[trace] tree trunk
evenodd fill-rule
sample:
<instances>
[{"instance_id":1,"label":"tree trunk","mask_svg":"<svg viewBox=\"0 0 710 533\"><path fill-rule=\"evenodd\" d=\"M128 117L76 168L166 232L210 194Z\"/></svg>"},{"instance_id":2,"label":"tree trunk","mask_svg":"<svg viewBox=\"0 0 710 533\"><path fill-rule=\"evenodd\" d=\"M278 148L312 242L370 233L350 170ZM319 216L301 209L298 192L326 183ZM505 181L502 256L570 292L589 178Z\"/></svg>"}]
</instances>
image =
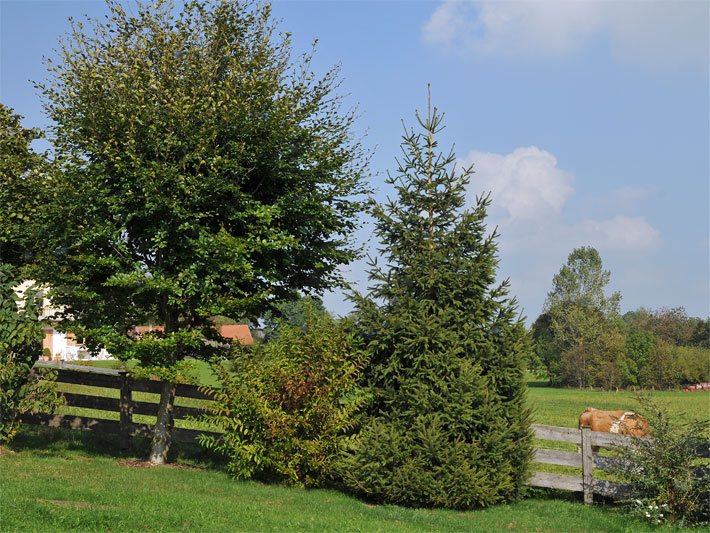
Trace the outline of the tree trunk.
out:
<instances>
[{"instance_id":1,"label":"tree trunk","mask_svg":"<svg viewBox=\"0 0 710 533\"><path fill-rule=\"evenodd\" d=\"M166 462L172 439L173 413L173 408L176 390L176 384L165 381L161 383L161 394L156 423L154 429L150 459L151 464L165 464Z\"/></svg>"}]
</instances>

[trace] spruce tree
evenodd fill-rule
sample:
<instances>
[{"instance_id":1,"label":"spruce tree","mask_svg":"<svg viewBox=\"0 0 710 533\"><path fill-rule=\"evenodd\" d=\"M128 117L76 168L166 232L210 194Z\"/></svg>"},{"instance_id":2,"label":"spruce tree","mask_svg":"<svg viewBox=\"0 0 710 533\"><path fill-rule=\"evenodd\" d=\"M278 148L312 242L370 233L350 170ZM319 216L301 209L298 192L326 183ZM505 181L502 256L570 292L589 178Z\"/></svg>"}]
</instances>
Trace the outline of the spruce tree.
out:
<instances>
[{"instance_id":1,"label":"spruce tree","mask_svg":"<svg viewBox=\"0 0 710 533\"><path fill-rule=\"evenodd\" d=\"M380 251L384 264L371 262L369 276L371 286L368 296L355 295L358 321L372 357L367 373L374 399L370 415L342 463L343 480L353 491L373 500L412 506L437 506L459 508L486 506L515 498L521 491L531 453L530 413L525 405L524 362L528 341L515 299L508 296L508 282L497 283L497 232L487 233L485 222L490 196L478 196L471 210L464 210L466 188L473 168L456 171L454 152L439 153L435 138L442 128L442 115L429 105L426 120L415 114L423 133L405 129L397 174L386 181L397 190L397 198L375 207L376 233L383 245Z\"/></svg>"}]
</instances>

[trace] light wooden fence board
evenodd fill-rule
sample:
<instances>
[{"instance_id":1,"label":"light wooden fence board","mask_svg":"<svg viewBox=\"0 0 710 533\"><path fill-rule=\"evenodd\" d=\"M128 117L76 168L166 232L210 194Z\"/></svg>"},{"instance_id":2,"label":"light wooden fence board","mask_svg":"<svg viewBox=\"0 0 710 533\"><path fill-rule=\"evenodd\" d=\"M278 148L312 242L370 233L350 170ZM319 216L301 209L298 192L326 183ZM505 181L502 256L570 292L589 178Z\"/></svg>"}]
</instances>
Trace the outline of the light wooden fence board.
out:
<instances>
[{"instance_id":1,"label":"light wooden fence board","mask_svg":"<svg viewBox=\"0 0 710 533\"><path fill-rule=\"evenodd\" d=\"M583 490L583 485L581 477L541 472L535 472L528 482L528 485L545 488L550 488L580 492Z\"/></svg>"},{"instance_id":2,"label":"light wooden fence board","mask_svg":"<svg viewBox=\"0 0 710 533\"><path fill-rule=\"evenodd\" d=\"M540 463L567 466L582 468L582 456L578 453L565 451L537 448L535 450L534 461Z\"/></svg>"},{"instance_id":3,"label":"light wooden fence board","mask_svg":"<svg viewBox=\"0 0 710 533\"><path fill-rule=\"evenodd\" d=\"M579 430L554 426L538 425L532 425L533 430L536 437L543 440L560 441L578 444L582 443Z\"/></svg>"},{"instance_id":4,"label":"light wooden fence board","mask_svg":"<svg viewBox=\"0 0 710 533\"><path fill-rule=\"evenodd\" d=\"M633 442L633 438L616 434L599 432L591 432L591 445L597 447L622 447L627 446Z\"/></svg>"},{"instance_id":5,"label":"light wooden fence board","mask_svg":"<svg viewBox=\"0 0 710 533\"><path fill-rule=\"evenodd\" d=\"M632 438L607 433L593 432L588 428L578 429L539 425L533 425L534 434L538 439L552 441L573 443L578 445L578 453L539 448L535 449L534 462L582 468L582 476L565 476L550 473L536 472L527 483L532 486L583 492L585 504L593 503L593 494L614 497L629 497L631 487L611 481L595 479L593 475L594 468L609 469L624 463L623 459L599 456L595 451L596 448L616 448L628 445L633 442Z\"/></svg>"}]
</instances>

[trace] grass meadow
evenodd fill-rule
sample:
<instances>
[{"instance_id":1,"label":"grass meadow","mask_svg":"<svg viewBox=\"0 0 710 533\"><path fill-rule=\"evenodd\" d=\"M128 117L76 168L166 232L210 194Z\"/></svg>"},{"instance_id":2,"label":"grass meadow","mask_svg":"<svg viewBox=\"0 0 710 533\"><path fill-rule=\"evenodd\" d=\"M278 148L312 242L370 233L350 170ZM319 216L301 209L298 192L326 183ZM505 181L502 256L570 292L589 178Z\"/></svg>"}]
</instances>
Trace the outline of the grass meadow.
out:
<instances>
[{"instance_id":1,"label":"grass meadow","mask_svg":"<svg viewBox=\"0 0 710 533\"><path fill-rule=\"evenodd\" d=\"M607 506L585 507L572 497L539 491L517 503L480 510L464 512L441 510L410 509L386 505L374 505L332 490L308 490L232 480L209 457L192 454L174 457L182 467L134 468L129 461L147 450L147 442L140 443L132 454L122 454L115 441L87 433L26 427L7 453L0 458L0 493L3 499L0 509L0 531L101 531L105 532L152 531L232 532L237 531L320 531L386 532L445 531L490 532L502 531L567 532L642 532L656 530Z\"/></svg>"},{"instance_id":2,"label":"grass meadow","mask_svg":"<svg viewBox=\"0 0 710 533\"><path fill-rule=\"evenodd\" d=\"M333 490L309 490L233 480L224 473L221 460L196 446L183 445L174 449L173 466L140 468L138 460L147 456L148 442L137 438L132 452L120 451L117 439L92 433L25 426L0 460L0 531L243 531L431 531L638 532L659 530L626 514L612 505L582 506L577 495L534 489L522 501L508 505L465 512L441 510L412 509L368 503ZM535 423L576 427L579 414L585 407L637 409L633 393L551 388L531 380L528 395ZM658 392L649 393L671 411L697 419L710 415L710 393ZM118 391L60 383L62 390L114 397ZM65 407L64 413L117 419L117 413ZM136 393L136 400L157 401L157 395ZM211 379L207 366L198 371L203 381ZM196 405L197 400L182 399L185 405ZM151 417L140 417L139 422L151 423ZM114 366L116 362L101 362L101 366Z\"/></svg>"}]
</instances>

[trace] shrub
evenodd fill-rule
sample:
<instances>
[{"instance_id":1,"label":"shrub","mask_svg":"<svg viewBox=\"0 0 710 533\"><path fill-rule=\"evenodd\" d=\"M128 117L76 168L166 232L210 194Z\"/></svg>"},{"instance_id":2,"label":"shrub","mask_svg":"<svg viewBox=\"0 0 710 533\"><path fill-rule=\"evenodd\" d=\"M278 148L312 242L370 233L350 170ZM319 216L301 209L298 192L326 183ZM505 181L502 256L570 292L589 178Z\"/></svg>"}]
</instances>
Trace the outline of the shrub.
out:
<instances>
[{"instance_id":1,"label":"shrub","mask_svg":"<svg viewBox=\"0 0 710 533\"><path fill-rule=\"evenodd\" d=\"M221 437L201 436L201 444L228 456L228 471L237 478L275 479L308 486L320 486L333 478L332 466L356 421L357 414L366 401L366 396L357 384L364 361L362 352L357 349L346 327L326 314L308 311L305 328L289 324L280 324L277 338L253 350L236 348L230 364L214 363L213 368L222 388L209 389L217 403L203 419L225 432Z\"/></svg>"},{"instance_id":2,"label":"shrub","mask_svg":"<svg viewBox=\"0 0 710 533\"><path fill-rule=\"evenodd\" d=\"M710 349L697 346L679 346L674 348L675 356L675 364L678 375L679 382L682 384L710 381Z\"/></svg>"},{"instance_id":3,"label":"shrub","mask_svg":"<svg viewBox=\"0 0 710 533\"><path fill-rule=\"evenodd\" d=\"M16 283L8 266L0 264L0 449L12 440L20 426L20 414L43 410L53 410L59 400L49 372L32 374L32 367L42 352L42 328L37 315L37 304L33 299L31 293L20 306L13 290Z\"/></svg>"},{"instance_id":4,"label":"shrub","mask_svg":"<svg viewBox=\"0 0 710 533\"><path fill-rule=\"evenodd\" d=\"M625 460L619 465L617 473L632 486L636 495L633 506L642 516L653 522L664 521L686 523L707 520L710 513L708 487L710 480L707 469L698 465L697 450L708 449L710 442L708 435L710 420L695 422L686 422L671 415L647 397L639 397L643 412L652 429L652 438L634 438L631 446L621 452Z\"/></svg>"}]
</instances>

